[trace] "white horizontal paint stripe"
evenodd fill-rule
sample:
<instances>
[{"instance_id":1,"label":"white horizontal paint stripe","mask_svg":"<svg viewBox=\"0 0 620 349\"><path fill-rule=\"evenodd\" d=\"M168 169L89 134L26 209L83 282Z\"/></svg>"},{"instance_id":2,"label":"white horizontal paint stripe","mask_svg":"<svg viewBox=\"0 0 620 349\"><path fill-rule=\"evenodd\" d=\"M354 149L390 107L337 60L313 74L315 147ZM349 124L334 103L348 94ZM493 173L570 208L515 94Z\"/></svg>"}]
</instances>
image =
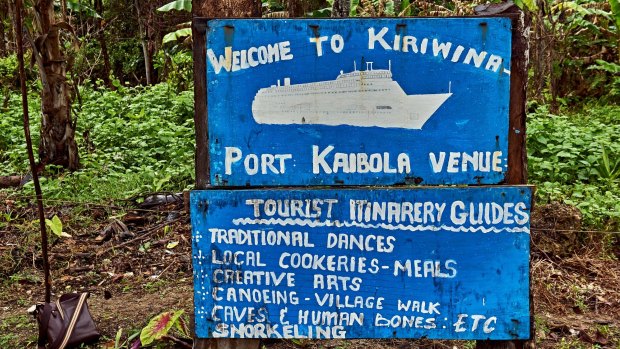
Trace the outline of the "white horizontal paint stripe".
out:
<instances>
[{"instance_id":1,"label":"white horizontal paint stripe","mask_svg":"<svg viewBox=\"0 0 620 349\"><path fill-rule=\"evenodd\" d=\"M531 233L528 227L501 228L480 226L470 227L455 227L444 225L439 226L427 225L409 225L397 224L397 225L381 223L375 224L370 224L359 222L342 222L337 220L333 221L330 220L322 221L306 219L293 219L289 218L285 219L278 218L264 219L239 218L232 221L234 225L269 225L292 226L325 227L355 227L369 229L376 229L378 228L390 230L405 230L414 232L419 231L439 231L462 232L478 232L487 233L491 232L496 233L504 232L517 233Z\"/></svg>"}]
</instances>

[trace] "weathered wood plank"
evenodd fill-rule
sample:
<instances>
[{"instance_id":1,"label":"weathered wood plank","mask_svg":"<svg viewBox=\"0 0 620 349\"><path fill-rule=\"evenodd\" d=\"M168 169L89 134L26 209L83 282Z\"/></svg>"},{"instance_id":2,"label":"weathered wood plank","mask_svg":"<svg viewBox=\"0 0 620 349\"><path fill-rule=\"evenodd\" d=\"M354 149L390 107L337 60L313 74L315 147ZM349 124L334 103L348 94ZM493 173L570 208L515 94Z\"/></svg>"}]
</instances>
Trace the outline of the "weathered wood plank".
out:
<instances>
[{"instance_id":1,"label":"weathered wood plank","mask_svg":"<svg viewBox=\"0 0 620 349\"><path fill-rule=\"evenodd\" d=\"M494 4L481 5L476 8L476 13L483 16L494 15L502 15L509 16L512 20L512 46L509 124L509 139L508 169L505 181L506 184L527 184L526 123L526 100L529 41L530 23L531 19L528 13L522 11L512 3ZM520 340L516 341L479 341L475 344L477 349L510 349L514 348L523 349L535 347L533 341L527 340ZM534 311L532 299L532 291L530 288L530 339L535 338Z\"/></svg>"},{"instance_id":2,"label":"weathered wood plank","mask_svg":"<svg viewBox=\"0 0 620 349\"><path fill-rule=\"evenodd\" d=\"M204 73L206 70L206 57L205 48L206 42L204 21L197 21L193 20L192 25L193 58L194 70L194 117L196 144L195 165L196 189L205 189L209 184L209 158L207 128L207 107L206 76Z\"/></svg>"}]
</instances>

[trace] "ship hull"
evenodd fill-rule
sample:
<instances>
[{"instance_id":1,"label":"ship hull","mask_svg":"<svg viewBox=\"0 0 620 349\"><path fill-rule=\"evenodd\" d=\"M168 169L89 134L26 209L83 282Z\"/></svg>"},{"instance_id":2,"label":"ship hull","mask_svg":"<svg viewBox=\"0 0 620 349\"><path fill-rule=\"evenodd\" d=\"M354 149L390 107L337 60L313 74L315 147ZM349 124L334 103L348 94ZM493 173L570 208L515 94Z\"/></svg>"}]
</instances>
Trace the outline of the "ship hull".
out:
<instances>
[{"instance_id":1,"label":"ship hull","mask_svg":"<svg viewBox=\"0 0 620 349\"><path fill-rule=\"evenodd\" d=\"M258 90L252 104L252 113L256 122L262 124L313 124L334 126L343 125L370 127L421 129L426 122L452 94L448 93L434 94L407 95L397 82L392 79L390 70L371 70L369 71L357 71L339 75L335 80L293 85L289 84L290 80L286 79L284 86L273 86Z\"/></svg>"},{"instance_id":2,"label":"ship hull","mask_svg":"<svg viewBox=\"0 0 620 349\"><path fill-rule=\"evenodd\" d=\"M331 95L317 96L311 99L291 96L269 97L258 97L254 101L252 107L253 116L256 122L262 124L314 124L334 126L345 125L364 127L372 127L421 129L426 122L452 94L448 93L439 94L407 95L403 94L395 98L385 94L357 93L343 96L336 94Z\"/></svg>"}]
</instances>

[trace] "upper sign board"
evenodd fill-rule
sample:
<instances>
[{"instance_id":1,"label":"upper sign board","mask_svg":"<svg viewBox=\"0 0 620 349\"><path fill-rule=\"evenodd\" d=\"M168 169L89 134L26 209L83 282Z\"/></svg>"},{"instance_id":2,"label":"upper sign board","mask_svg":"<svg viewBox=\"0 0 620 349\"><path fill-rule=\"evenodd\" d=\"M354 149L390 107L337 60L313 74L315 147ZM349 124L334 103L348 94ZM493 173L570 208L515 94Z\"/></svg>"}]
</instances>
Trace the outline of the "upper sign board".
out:
<instances>
[{"instance_id":1,"label":"upper sign board","mask_svg":"<svg viewBox=\"0 0 620 349\"><path fill-rule=\"evenodd\" d=\"M207 28L207 59L208 117L211 184L218 186L281 185L316 185L473 184L494 184L502 181L507 170L509 84L511 49L511 21L507 18L495 18L296 20L218 19L209 21Z\"/></svg>"}]
</instances>

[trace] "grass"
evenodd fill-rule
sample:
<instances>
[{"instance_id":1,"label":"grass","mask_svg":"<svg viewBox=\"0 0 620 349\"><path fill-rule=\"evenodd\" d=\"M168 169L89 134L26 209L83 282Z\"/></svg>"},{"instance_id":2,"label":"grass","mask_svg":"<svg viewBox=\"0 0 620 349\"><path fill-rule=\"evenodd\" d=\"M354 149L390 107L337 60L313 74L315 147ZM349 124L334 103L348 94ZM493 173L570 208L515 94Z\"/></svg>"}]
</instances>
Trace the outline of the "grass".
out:
<instances>
[{"instance_id":1,"label":"grass","mask_svg":"<svg viewBox=\"0 0 620 349\"><path fill-rule=\"evenodd\" d=\"M36 337L32 336L26 339L19 336L19 330L25 327L31 327L34 320L27 314L13 315L4 318L0 324L0 348L8 348L13 347L14 343L21 342L36 343Z\"/></svg>"}]
</instances>

